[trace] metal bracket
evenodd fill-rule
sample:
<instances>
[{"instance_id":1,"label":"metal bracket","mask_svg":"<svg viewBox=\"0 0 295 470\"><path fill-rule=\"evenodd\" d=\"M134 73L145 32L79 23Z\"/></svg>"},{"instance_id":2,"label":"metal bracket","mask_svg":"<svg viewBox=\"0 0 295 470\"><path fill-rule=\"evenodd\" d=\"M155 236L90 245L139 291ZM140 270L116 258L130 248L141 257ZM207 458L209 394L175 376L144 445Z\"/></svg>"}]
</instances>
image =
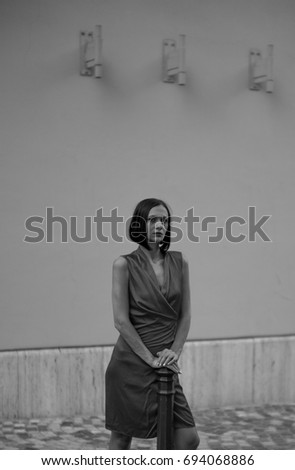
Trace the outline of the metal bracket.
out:
<instances>
[{"instance_id":1,"label":"metal bracket","mask_svg":"<svg viewBox=\"0 0 295 470\"><path fill-rule=\"evenodd\" d=\"M249 55L249 90L258 90L265 89L266 92L271 93L273 92L273 70L272 72L273 64L273 45L268 45L268 51L267 58L263 59L261 51L258 49L251 49Z\"/></svg>"},{"instance_id":2,"label":"metal bracket","mask_svg":"<svg viewBox=\"0 0 295 470\"><path fill-rule=\"evenodd\" d=\"M101 78L102 74L102 44L101 25L96 25L94 32L85 30L80 32L80 74L83 76L93 76L96 78Z\"/></svg>"},{"instance_id":3,"label":"metal bracket","mask_svg":"<svg viewBox=\"0 0 295 470\"><path fill-rule=\"evenodd\" d=\"M162 76L163 82L170 83L175 83L178 70L178 56L176 46L176 40L167 39L163 41L162 64Z\"/></svg>"},{"instance_id":4,"label":"metal bracket","mask_svg":"<svg viewBox=\"0 0 295 470\"><path fill-rule=\"evenodd\" d=\"M163 82L168 83L177 83L180 85L185 85L186 81L185 62L185 35L180 35L179 48L178 48L175 40L171 39L167 39L163 41L162 50L162 78Z\"/></svg>"}]
</instances>

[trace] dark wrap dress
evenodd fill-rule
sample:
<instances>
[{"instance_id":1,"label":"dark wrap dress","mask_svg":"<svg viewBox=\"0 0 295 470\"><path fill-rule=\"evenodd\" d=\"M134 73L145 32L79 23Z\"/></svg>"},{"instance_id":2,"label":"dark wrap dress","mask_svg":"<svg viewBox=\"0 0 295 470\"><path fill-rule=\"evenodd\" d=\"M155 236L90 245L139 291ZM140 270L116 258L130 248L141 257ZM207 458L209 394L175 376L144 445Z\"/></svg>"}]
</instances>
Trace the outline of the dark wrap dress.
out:
<instances>
[{"instance_id":1,"label":"dark wrap dress","mask_svg":"<svg viewBox=\"0 0 295 470\"><path fill-rule=\"evenodd\" d=\"M164 283L161 289L154 271L144 250L139 244L139 248L130 254L124 256L128 263L129 275L129 304L130 320L137 331L143 342L153 355L165 348L170 348L174 340L182 303L182 253L175 251L168 251L164 258ZM130 347L123 338L119 336L106 372L106 428L120 433L139 438L152 438L156 436L157 430L157 375L156 370L143 361ZM176 374L175 375L174 419L174 428L191 427L195 425L193 417Z\"/></svg>"}]
</instances>

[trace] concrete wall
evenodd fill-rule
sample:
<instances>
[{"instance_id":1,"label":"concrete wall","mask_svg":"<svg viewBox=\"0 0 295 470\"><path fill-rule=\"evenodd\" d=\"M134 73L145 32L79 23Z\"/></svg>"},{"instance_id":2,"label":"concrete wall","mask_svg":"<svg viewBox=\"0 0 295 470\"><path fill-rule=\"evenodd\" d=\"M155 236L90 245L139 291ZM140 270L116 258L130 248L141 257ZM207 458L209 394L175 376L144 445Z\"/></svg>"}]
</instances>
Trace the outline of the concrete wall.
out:
<instances>
[{"instance_id":1,"label":"concrete wall","mask_svg":"<svg viewBox=\"0 0 295 470\"><path fill-rule=\"evenodd\" d=\"M54 243L25 243L25 219L34 215L45 217L47 207L53 207L55 215L78 217L78 233L83 236L85 216L94 216L101 206L106 216L117 206L120 215L128 218L140 198L155 196L164 198L171 204L174 214L183 217L191 206L199 217L216 216L220 227L232 214L248 219L248 206L257 206L257 217L273 215L264 227L273 243L265 243L259 238L254 242L208 244L208 233L201 234L197 223L194 232L202 237L200 243L189 242L186 236L173 247L185 252L190 261L193 318L190 339L206 339L295 333L294 308L294 206L295 90L294 29L295 3L285 0L66 0L2 0L0 4L0 133L0 202L1 206L0 247L0 350L78 346L107 345L115 341L110 298L112 260L119 255L135 249L129 241L102 243L94 238L90 243L61 242L60 227L54 229ZM187 34L187 87L161 83L161 55L163 38L177 38L179 34ZM275 91L273 95L247 90L248 50L258 46L265 54L267 43L274 43ZM103 80L79 76L79 30L94 28L94 24L103 24ZM236 226L234 232L247 234L247 228ZM107 236L111 229L104 227Z\"/></svg>"},{"instance_id":2,"label":"concrete wall","mask_svg":"<svg viewBox=\"0 0 295 470\"><path fill-rule=\"evenodd\" d=\"M180 378L190 406L194 409L230 406L241 406L277 403L295 403L295 337L282 337L213 341L188 342L185 346L180 363L182 374ZM77 348L10 352L0 352L0 419L65 416L85 415L83 416L103 415L105 402L104 381L105 372L112 351L112 347L99 347L95 348Z\"/></svg>"}]
</instances>

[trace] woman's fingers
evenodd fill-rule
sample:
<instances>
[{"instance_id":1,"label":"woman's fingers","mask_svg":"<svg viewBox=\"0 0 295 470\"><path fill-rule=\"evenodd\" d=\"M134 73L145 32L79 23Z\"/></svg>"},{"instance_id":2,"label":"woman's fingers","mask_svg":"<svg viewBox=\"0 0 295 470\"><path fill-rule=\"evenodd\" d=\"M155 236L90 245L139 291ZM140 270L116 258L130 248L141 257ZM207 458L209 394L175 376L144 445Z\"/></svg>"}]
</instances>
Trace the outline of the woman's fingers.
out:
<instances>
[{"instance_id":1,"label":"woman's fingers","mask_svg":"<svg viewBox=\"0 0 295 470\"><path fill-rule=\"evenodd\" d=\"M163 367L167 367L168 368L174 372L182 374L181 373L180 369L177 363L178 362L173 362L172 364L168 365L168 364L165 366L160 364L158 358L154 358L154 359L151 366L156 369Z\"/></svg>"},{"instance_id":2,"label":"woman's fingers","mask_svg":"<svg viewBox=\"0 0 295 470\"><path fill-rule=\"evenodd\" d=\"M168 349L164 349L163 351L157 353L157 355L159 358L159 363L161 366L165 366L170 365L177 361L178 359L178 355L173 351Z\"/></svg>"},{"instance_id":3,"label":"woman's fingers","mask_svg":"<svg viewBox=\"0 0 295 470\"><path fill-rule=\"evenodd\" d=\"M160 366L158 358L154 358L154 359L151 365L153 368L159 368L162 366Z\"/></svg>"},{"instance_id":4,"label":"woman's fingers","mask_svg":"<svg viewBox=\"0 0 295 470\"><path fill-rule=\"evenodd\" d=\"M181 374L181 371L178 365L178 364L175 363L169 366L165 366L169 369L176 373Z\"/></svg>"},{"instance_id":5,"label":"woman's fingers","mask_svg":"<svg viewBox=\"0 0 295 470\"><path fill-rule=\"evenodd\" d=\"M177 373L181 373L181 372L177 363L178 359L178 354L173 351L168 349L164 349L164 350L157 353L159 367L166 367L170 369L174 372Z\"/></svg>"},{"instance_id":6,"label":"woman's fingers","mask_svg":"<svg viewBox=\"0 0 295 470\"><path fill-rule=\"evenodd\" d=\"M178 358L177 355L175 355L168 359L167 360L165 363L165 365L170 365L176 362L177 362Z\"/></svg>"}]
</instances>

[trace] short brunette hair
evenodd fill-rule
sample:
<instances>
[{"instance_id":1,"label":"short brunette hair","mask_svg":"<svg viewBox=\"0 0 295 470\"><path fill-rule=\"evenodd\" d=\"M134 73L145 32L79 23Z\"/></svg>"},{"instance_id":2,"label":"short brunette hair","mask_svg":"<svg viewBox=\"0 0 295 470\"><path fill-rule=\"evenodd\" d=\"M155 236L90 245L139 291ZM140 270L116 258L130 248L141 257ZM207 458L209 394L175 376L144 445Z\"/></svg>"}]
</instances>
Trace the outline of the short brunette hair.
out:
<instances>
[{"instance_id":1,"label":"short brunette hair","mask_svg":"<svg viewBox=\"0 0 295 470\"><path fill-rule=\"evenodd\" d=\"M160 246L160 251L164 254L168 250L170 246L171 228L171 213L169 208L167 204L162 200L154 198L149 198L143 200L139 202L135 208L129 227L129 239L150 250L147 240L147 234L146 225L149 213L151 209L157 206L163 206L167 210L168 216L168 226L163 240Z\"/></svg>"}]
</instances>

